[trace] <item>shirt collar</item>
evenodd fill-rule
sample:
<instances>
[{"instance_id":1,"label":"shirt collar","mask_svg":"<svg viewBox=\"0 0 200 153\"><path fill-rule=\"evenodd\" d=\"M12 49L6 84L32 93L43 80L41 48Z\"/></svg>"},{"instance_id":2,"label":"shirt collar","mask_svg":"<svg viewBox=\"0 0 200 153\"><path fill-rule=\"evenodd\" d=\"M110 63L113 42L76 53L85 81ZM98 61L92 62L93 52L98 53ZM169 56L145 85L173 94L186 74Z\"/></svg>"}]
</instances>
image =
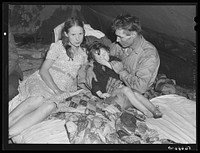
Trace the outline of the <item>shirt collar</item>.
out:
<instances>
[{"instance_id":1,"label":"shirt collar","mask_svg":"<svg viewBox=\"0 0 200 153\"><path fill-rule=\"evenodd\" d=\"M130 45L131 50L135 52L137 54L138 54L140 50L139 47L141 47L144 41L144 39L142 35L139 36L139 42L138 40L137 44L135 44L131 46Z\"/></svg>"}]
</instances>

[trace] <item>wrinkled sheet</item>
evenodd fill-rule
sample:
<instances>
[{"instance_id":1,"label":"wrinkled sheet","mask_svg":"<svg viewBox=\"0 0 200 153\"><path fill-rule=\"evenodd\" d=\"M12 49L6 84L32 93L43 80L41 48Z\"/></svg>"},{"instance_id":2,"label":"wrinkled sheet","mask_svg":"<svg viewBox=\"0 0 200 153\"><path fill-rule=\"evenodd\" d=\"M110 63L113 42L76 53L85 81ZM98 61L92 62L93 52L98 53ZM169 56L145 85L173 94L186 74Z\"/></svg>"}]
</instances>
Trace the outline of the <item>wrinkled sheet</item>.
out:
<instances>
[{"instance_id":1,"label":"wrinkled sheet","mask_svg":"<svg viewBox=\"0 0 200 153\"><path fill-rule=\"evenodd\" d=\"M155 129L159 132L160 137L167 138L176 142L183 143L192 143L196 144L196 102L188 99L184 97L171 94L173 95L166 95L153 98L151 101L153 104L158 105L161 111L164 114L162 118L156 119L146 119L146 122L149 127L153 127Z\"/></svg>"},{"instance_id":2,"label":"wrinkled sheet","mask_svg":"<svg viewBox=\"0 0 200 153\"><path fill-rule=\"evenodd\" d=\"M81 106L76 108L68 107L63 107L63 110L59 113L53 115L46 120L29 128L25 130L19 135L13 138L13 141L17 143L41 143L45 144L49 143L56 144L60 143L65 144L76 144L80 143L97 144L125 144L129 143L136 144L138 143L143 144L155 144L170 143L165 141L168 139L173 141L171 142L182 143L196 143L196 102L192 101L180 96L176 95L164 95L166 96L161 96L151 99L154 104L158 106L163 113L163 117L159 119L147 118L143 121L136 118L136 124L137 128L135 127L124 128L121 118L122 113L117 108L112 105L107 106L105 110L109 111L106 117L99 113L96 113L96 115L85 115L85 107ZM12 103L17 103L17 95L11 102L10 106L16 106ZM135 118L128 118L131 120L124 121L128 124L133 125L132 123L127 123ZM128 112L135 112L135 110L133 109Z\"/></svg>"}]
</instances>

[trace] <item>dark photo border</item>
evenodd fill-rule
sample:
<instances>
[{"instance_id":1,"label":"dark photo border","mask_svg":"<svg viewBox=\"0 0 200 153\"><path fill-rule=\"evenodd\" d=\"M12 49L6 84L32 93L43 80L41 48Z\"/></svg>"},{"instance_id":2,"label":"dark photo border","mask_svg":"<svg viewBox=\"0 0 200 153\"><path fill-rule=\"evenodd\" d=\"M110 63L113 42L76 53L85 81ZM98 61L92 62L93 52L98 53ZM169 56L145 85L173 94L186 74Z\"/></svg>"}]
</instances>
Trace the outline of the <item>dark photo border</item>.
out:
<instances>
[{"instance_id":1,"label":"dark photo border","mask_svg":"<svg viewBox=\"0 0 200 153\"><path fill-rule=\"evenodd\" d=\"M122 144L116 145L100 145L92 144L94 145L80 144L73 144L75 145L69 144L8 144L8 9L8 5L11 4L15 5L20 4L20 5L25 4L37 5L38 3L46 5L54 4L53 5L59 4L60 5L65 4L66 6L67 0L65 3L63 2L43 2L37 1L39 2L3 2L2 9L2 71L3 69L2 76L2 131L2 150L6 151L9 150L25 150L29 151L42 150L52 151L59 150L57 151L63 150L80 151L84 150L91 151L126 151L137 150L141 151L141 150L145 151L156 150L180 150L178 151L187 150L197 150L198 147L197 144L180 144L166 145L162 144L162 145L155 144L149 145L143 144L137 145L133 144L121 145ZM108 2L84 2L72 1L68 3L70 4L74 4L73 5L79 4L79 5L88 3L93 4L117 4L126 4L129 2L118 2L114 1ZM139 1L137 2L132 2L129 4L139 4L137 3L146 4L150 4L150 2L145 2ZM188 4L188 3L197 5L198 1L189 1L187 2L182 2L184 4ZM175 4L180 4L181 2L179 1L175 2L174 1L170 2L164 2L164 3ZM163 1L159 2L151 2L151 4L156 5L162 4L163 2ZM197 121L198 119L198 109L197 110ZM198 93L197 95L197 105L198 103ZM197 27L195 27L195 30L197 30ZM198 132L197 130L197 134L198 136ZM198 143L198 139L197 137L197 141ZM198 108L198 104L197 107Z\"/></svg>"}]
</instances>

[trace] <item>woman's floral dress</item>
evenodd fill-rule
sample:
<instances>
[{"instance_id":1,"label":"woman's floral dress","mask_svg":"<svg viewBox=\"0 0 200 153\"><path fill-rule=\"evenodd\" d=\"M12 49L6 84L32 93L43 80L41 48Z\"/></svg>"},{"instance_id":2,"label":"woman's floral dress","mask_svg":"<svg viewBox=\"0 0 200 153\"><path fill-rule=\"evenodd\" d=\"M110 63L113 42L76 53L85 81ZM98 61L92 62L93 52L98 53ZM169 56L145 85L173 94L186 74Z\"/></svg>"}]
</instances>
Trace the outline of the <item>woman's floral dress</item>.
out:
<instances>
[{"instance_id":1,"label":"woman's floral dress","mask_svg":"<svg viewBox=\"0 0 200 153\"><path fill-rule=\"evenodd\" d=\"M73 60L69 58L63 45L61 40L60 40L55 43L52 43L48 52L47 53L46 59L50 59L55 60L55 61L49 70L50 73L54 81L59 88L64 91L72 92L77 90L77 86L76 81L77 74L80 67L87 62L87 55L85 51L81 49L77 52L75 54ZM19 92L22 100L27 98L30 96L43 96L44 98L48 98L52 96L54 93L47 85L42 79L39 73L39 70L35 72L20 84L19 88Z\"/></svg>"}]
</instances>

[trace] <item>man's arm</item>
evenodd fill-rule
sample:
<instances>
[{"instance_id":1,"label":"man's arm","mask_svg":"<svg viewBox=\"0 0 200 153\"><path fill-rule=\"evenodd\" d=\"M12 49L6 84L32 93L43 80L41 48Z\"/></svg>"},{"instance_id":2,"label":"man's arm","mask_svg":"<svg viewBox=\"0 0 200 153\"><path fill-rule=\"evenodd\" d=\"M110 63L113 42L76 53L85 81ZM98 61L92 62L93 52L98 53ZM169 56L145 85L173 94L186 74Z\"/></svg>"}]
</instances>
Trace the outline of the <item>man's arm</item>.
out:
<instances>
[{"instance_id":1,"label":"man's arm","mask_svg":"<svg viewBox=\"0 0 200 153\"><path fill-rule=\"evenodd\" d=\"M119 71L120 78L127 86L134 90L136 90L140 92L141 93L145 93L146 91L152 83L153 78L154 80L157 74L159 65L160 65L160 61L159 58L153 55L148 55L144 57L139 61L142 61L139 66L138 69L131 73L127 72L129 71L124 70L120 72Z\"/></svg>"}]
</instances>

